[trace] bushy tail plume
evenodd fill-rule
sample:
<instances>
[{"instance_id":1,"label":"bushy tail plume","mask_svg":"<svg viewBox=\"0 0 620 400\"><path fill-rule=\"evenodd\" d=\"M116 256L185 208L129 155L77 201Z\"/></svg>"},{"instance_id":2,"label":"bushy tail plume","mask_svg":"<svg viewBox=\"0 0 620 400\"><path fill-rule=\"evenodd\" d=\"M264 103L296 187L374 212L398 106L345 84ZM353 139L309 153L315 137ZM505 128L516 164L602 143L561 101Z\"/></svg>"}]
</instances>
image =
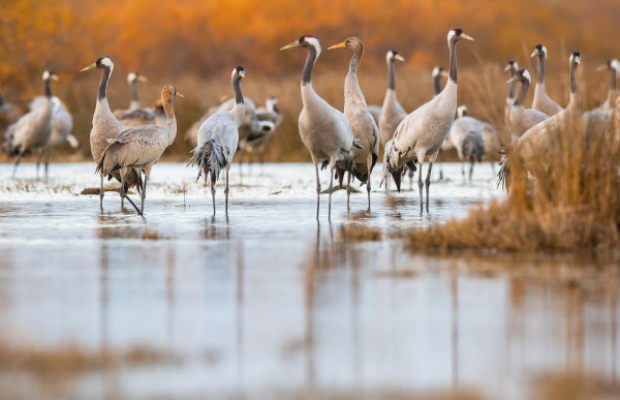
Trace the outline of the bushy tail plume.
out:
<instances>
[{"instance_id":1,"label":"bushy tail plume","mask_svg":"<svg viewBox=\"0 0 620 400\"><path fill-rule=\"evenodd\" d=\"M462 151L464 156L471 160L476 159L480 160L480 159L484 154L484 144L483 139L481 135L475 132L468 132L465 137L463 141L462 147Z\"/></svg>"},{"instance_id":2,"label":"bushy tail plume","mask_svg":"<svg viewBox=\"0 0 620 400\"><path fill-rule=\"evenodd\" d=\"M98 163L96 170L96 173L100 173L104 176L111 176L113 171L121 168L120 155L121 148L121 144L117 142L113 142L106 148Z\"/></svg>"},{"instance_id":3,"label":"bushy tail plume","mask_svg":"<svg viewBox=\"0 0 620 400\"><path fill-rule=\"evenodd\" d=\"M206 180L207 175L211 173L211 180L214 185L216 184L220 174L221 169L225 164L225 159L224 148L218 144L215 140L211 139L202 146L203 147L195 148L192 152L193 154L189 162L189 165L198 165L199 169L197 180L200 178L201 174L204 174Z\"/></svg>"}]
</instances>

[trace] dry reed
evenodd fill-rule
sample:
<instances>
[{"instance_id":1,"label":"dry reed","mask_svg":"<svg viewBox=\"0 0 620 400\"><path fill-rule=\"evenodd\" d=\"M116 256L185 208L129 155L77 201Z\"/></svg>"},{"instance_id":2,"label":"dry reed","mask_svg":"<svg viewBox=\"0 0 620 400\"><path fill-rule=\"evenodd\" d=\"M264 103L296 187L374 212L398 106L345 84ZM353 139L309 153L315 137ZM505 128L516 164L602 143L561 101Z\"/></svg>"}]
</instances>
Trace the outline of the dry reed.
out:
<instances>
[{"instance_id":1,"label":"dry reed","mask_svg":"<svg viewBox=\"0 0 620 400\"><path fill-rule=\"evenodd\" d=\"M583 130L580 124L572 123L562 128L547 132L546 144L535 149L531 157L522 160L520 151L516 150L507 155L510 171L510 191L505 201L494 201L487 205L470 211L468 218L425 229L415 230L409 233L409 242L413 248L428 248L448 250L461 249L537 250L614 249L619 243L620 209L620 183L618 169L620 162L620 140L613 123L608 130Z\"/></svg>"}]
</instances>

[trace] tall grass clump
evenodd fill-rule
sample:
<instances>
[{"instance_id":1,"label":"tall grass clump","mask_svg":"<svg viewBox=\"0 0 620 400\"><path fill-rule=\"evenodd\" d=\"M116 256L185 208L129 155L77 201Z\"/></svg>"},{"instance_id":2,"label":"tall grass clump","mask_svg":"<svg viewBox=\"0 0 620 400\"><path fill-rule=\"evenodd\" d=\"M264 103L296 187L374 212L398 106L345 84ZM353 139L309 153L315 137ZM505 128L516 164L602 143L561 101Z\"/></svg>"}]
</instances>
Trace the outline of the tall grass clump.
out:
<instances>
[{"instance_id":1,"label":"tall grass clump","mask_svg":"<svg viewBox=\"0 0 620 400\"><path fill-rule=\"evenodd\" d=\"M554 129L546 131L536 143L529 146L517 145L504 156L509 172L506 182L509 190L507 198L501 201L494 201L487 205L471 211L466 219L412 232L408 236L411 247L450 250L463 249L536 250L560 250L614 248L619 245L620 209L620 129L617 112L608 124L592 124L585 129L580 114Z\"/></svg>"}]
</instances>

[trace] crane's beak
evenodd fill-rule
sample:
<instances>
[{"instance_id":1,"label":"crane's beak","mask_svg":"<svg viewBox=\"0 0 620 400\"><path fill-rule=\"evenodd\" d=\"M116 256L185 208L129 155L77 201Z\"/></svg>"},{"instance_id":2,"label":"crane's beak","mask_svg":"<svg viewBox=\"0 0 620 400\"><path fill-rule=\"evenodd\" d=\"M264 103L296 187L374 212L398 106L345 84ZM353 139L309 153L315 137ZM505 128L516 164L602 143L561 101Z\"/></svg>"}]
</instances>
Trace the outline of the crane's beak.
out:
<instances>
[{"instance_id":1,"label":"crane's beak","mask_svg":"<svg viewBox=\"0 0 620 400\"><path fill-rule=\"evenodd\" d=\"M240 72L239 70L239 75L241 78L245 78L245 72L246 71L242 70Z\"/></svg>"},{"instance_id":2,"label":"crane's beak","mask_svg":"<svg viewBox=\"0 0 620 400\"><path fill-rule=\"evenodd\" d=\"M474 41L474 38L464 33L463 33L459 36L463 39L471 41Z\"/></svg>"},{"instance_id":3,"label":"crane's beak","mask_svg":"<svg viewBox=\"0 0 620 400\"><path fill-rule=\"evenodd\" d=\"M405 61L404 57L403 57L399 54L398 54L394 56L394 59L398 61L403 62Z\"/></svg>"},{"instance_id":4,"label":"crane's beak","mask_svg":"<svg viewBox=\"0 0 620 400\"><path fill-rule=\"evenodd\" d=\"M289 49L297 47L301 46L300 45L298 40L295 41L287 45L280 48L280 51Z\"/></svg>"},{"instance_id":5,"label":"crane's beak","mask_svg":"<svg viewBox=\"0 0 620 400\"><path fill-rule=\"evenodd\" d=\"M539 55L540 55L540 53L538 49L535 49L531 55L531 58L535 57Z\"/></svg>"},{"instance_id":6,"label":"crane's beak","mask_svg":"<svg viewBox=\"0 0 620 400\"><path fill-rule=\"evenodd\" d=\"M181 98L185 98L185 96L179 92L177 90L176 95L176 96Z\"/></svg>"},{"instance_id":7,"label":"crane's beak","mask_svg":"<svg viewBox=\"0 0 620 400\"><path fill-rule=\"evenodd\" d=\"M513 66L509 64L505 67L504 71L511 71L512 67Z\"/></svg>"},{"instance_id":8,"label":"crane's beak","mask_svg":"<svg viewBox=\"0 0 620 400\"><path fill-rule=\"evenodd\" d=\"M506 82L509 83L515 82L519 80L519 76L517 75L516 75L512 77Z\"/></svg>"},{"instance_id":9,"label":"crane's beak","mask_svg":"<svg viewBox=\"0 0 620 400\"><path fill-rule=\"evenodd\" d=\"M448 72L444 70L445 71L441 71L440 76L441 74L441 77L447 78L449 77L449 73Z\"/></svg>"},{"instance_id":10,"label":"crane's beak","mask_svg":"<svg viewBox=\"0 0 620 400\"><path fill-rule=\"evenodd\" d=\"M96 63L92 63L92 64L82 69L81 68L81 72L84 72L97 67Z\"/></svg>"},{"instance_id":11,"label":"crane's beak","mask_svg":"<svg viewBox=\"0 0 620 400\"><path fill-rule=\"evenodd\" d=\"M144 76L140 75L139 74L137 78L138 80L139 81L144 83L148 82L148 79Z\"/></svg>"},{"instance_id":12,"label":"crane's beak","mask_svg":"<svg viewBox=\"0 0 620 400\"><path fill-rule=\"evenodd\" d=\"M344 48L346 47L346 43L344 42L342 42L340 43L327 48L329 49L326 50L330 50L340 48Z\"/></svg>"},{"instance_id":13,"label":"crane's beak","mask_svg":"<svg viewBox=\"0 0 620 400\"><path fill-rule=\"evenodd\" d=\"M608 65L607 64L603 64L605 65L602 65L598 67L597 67L596 71L599 72L600 72L604 71L608 69Z\"/></svg>"},{"instance_id":14,"label":"crane's beak","mask_svg":"<svg viewBox=\"0 0 620 400\"><path fill-rule=\"evenodd\" d=\"M57 75L53 74L50 77L50 79L55 81L59 81L59 77Z\"/></svg>"}]
</instances>

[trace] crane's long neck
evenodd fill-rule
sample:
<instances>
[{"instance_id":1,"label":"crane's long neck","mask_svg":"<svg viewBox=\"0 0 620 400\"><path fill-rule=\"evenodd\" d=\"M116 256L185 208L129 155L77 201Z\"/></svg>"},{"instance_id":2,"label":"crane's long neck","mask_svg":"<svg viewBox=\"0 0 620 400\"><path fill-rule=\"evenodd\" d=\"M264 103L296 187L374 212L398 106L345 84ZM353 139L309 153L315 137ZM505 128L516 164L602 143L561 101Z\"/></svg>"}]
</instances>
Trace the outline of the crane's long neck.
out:
<instances>
[{"instance_id":1,"label":"crane's long neck","mask_svg":"<svg viewBox=\"0 0 620 400\"><path fill-rule=\"evenodd\" d=\"M450 80L455 84L457 84L457 63L456 46L456 42L457 41L453 40L449 42L449 51L450 51L449 55L450 59L449 64L450 62L449 69L450 67L449 74L449 80Z\"/></svg>"},{"instance_id":2,"label":"crane's long neck","mask_svg":"<svg viewBox=\"0 0 620 400\"><path fill-rule=\"evenodd\" d=\"M316 49L312 46L308 46L308 54L304 68L303 72L302 81L302 86L304 86L311 83L311 78L312 70L317 58L317 54Z\"/></svg>"},{"instance_id":3,"label":"crane's long neck","mask_svg":"<svg viewBox=\"0 0 620 400\"><path fill-rule=\"evenodd\" d=\"M616 69L612 67L610 71L610 91L615 91L617 88L617 73Z\"/></svg>"},{"instance_id":4,"label":"crane's long neck","mask_svg":"<svg viewBox=\"0 0 620 400\"><path fill-rule=\"evenodd\" d=\"M507 95L507 99L510 100L515 99L515 93L516 89L517 81L514 81L509 84L509 90ZM517 75L516 71L512 70L511 69L510 78L515 78L513 77ZM528 85L529 87L529 83L528 81Z\"/></svg>"},{"instance_id":5,"label":"crane's long neck","mask_svg":"<svg viewBox=\"0 0 620 400\"><path fill-rule=\"evenodd\" d=\"M525 79L521 81L521 88L519 94L514 102L514 106L523 106L530 84L530 80Z\"/></svg>"},{"instance_id":6,"label":"crane's long neck","mask_svg":"<svg viewBox=\"0 0 620 400\"><path fill-rule=\"evenodd\" d=\"M361 90L358 79L357 72L358 66L362 56L362 53L354 49L350 63L348 73L345 80L345 110L349 106L360 102L365 103L365 98Z\"/></svg>"},{"instance_id":7,"label":"crane's long neck","mask_svg":"<svg viewBox=\"0 0 620 400\"><path fill-rule=\"evenodd\" d=\"M5 102L3 97L0 93L0 107L4 106Z\"/></svg>"},{"instance_id":8,"label":"crane's long neck","mask_svg":"<svg viewBox=\"0 0 620 400\"><path fill-rule=\"evenodd\" d=\"M577 93L577 85L575 77L575 73L578 64L574 63L571 63L569 71L569 77L570 89L571 97L575 94Z\"/></svg>"},{"instance_id":9,"label":"crane's long neck","mask_svg":"<svg viewBox=\"0 0 620 400\"><path fill-rule=\"evenodd\" d=\"M135 110L140 108L139 103L138 95L137 84L136 80L134 80L130 83L131 95L130 110Z\"/></svg>"},{"instance_id":10,"label":"crane's long neck","mask_svg":"<svg viewBox=\"0 0 620 400\"><path fill-rule=\"evenodd\" d=\"M395 90L395 63L392 59L389 63L388 76L389 74L389 81L388 88L392 90Z\"/></svg>"},{"instance_id":11,"label":"crane's long neck","mask_svg":"<svg viewBox=\"0 0 620 400\"><path fill-rule=\"evenodd\" d=\"M234 119L237 126L241 125L244 119L245 115L245 109L244 98L241 90L240 83L240 79L236 77L233 77L232 82L233 89L235 96L235 105L232 110Z\"/></svg>"},{"instance_id":12,"label":"crane's long neck","mask_svg":"<svg viewBox=\"0 0 620 400\"><path fill-rule=\"evenodd\" d=\"M433 77L434 87L434 91L436 97L439 93L441 93L442 88L441 87L441 74L437 74L437 75Z\"/></svg>"},{"instance_id":13,"label":"crane's long neck","mask_svg":"<svg viewBox=\"0 0 620 400\"><path fill-rule=\"evenodd\" d=\"M545 71L545 60L546 56L542 55L538 57L538 65L537 80L537 84L539 84L544 85Z\"/></svg>"},{"instance_id":14,"label":"crane's long neck","mask_svg":"<svg viewBox=\"0 0 620 400\"><path fill-rule=\"evenodd\" d=\"M166 126L169 130L168 145L170 145L173 143L176 136L177 127L176 118L173 105L173 94L169 92L163 92L161 98L162 103L166 117Z\"/></svg>"},{"instance_id":15,"label":"crane's long neck","mask_svg":"<svg viewBox=\"0 0 620 400\"><path fill-rule=\"evenodd\" d=\"M107 101L107 88L110 77L112 73L112 69L108 67L104 67L103 70L100 80L98 94L98 100L101 101Z\"/></svg>"},{"instance_id":16,"label":"crane's long neck","mask_svg":"<svg viewBox=\"0 0 620 400\"><path fill-rule=\"evenodd\" d=\"M52 96L51 88L50 84L50 80L48 79L46 79L45 82L45 96L49 98L53 97Z\"/></svg>"}]
</instances>

